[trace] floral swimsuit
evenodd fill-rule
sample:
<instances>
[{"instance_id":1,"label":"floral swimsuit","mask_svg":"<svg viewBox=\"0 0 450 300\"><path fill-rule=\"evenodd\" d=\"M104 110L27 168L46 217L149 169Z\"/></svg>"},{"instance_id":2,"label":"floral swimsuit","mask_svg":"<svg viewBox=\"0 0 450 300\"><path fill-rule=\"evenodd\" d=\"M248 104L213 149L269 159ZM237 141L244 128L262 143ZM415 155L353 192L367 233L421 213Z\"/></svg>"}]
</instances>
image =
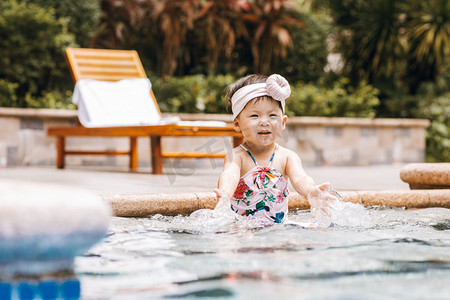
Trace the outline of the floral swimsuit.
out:
<instances>
[{"instance_id":1,"label":"floral swimsuit","mask_svg":"<svg viewBox=\"0 0 450 300\"><path fill-rule=\"evenodd\" d=\"M245 216L251 216L267 223L283 223L286 219L288 208L288 180L284 177L275 169L271 167L272 162L276 151L279 145L275 145L274 151L267 166L259 166L252 154L243 145L239 145L250 155L256 166L250 170L240 178L237 188L231 200L231 209L238 214Z\"/></svg>"}]
</instances>

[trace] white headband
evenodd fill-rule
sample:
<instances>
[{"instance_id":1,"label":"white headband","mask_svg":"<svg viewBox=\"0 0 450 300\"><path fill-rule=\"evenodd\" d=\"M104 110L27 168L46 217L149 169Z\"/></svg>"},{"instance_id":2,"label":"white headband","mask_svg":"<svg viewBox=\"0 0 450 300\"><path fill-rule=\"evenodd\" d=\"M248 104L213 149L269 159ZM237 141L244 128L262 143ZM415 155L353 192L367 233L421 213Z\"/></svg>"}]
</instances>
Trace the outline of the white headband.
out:
<instances>
[{"instance_id":1,"label":"white headband","mask_svg":"<svg viewBox=\"0 0 450 300\"><path fill-rule=\"evenodd\" d=\"M281 102L282 109L284 114L285 108L285 100L290 96L291 90L289 84L286 79L282 76L277 74L273 74L268 77L265 83L261 83L251 84L243 87L236 91L233 95L231 99L233 116L233 120L237 117L247 104L250 101L255 98L263 96L269 96L276 100Z\"/></svg>"}]
</instances>

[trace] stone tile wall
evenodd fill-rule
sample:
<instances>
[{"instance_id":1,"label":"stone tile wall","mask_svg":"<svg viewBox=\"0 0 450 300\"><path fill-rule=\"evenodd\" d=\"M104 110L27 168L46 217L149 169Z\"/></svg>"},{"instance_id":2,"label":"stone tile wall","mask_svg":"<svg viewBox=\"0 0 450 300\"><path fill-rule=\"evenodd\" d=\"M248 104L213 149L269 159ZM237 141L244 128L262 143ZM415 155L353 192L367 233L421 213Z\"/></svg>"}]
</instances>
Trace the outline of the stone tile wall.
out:
<instances>
[{"instance_id":1,"label":"stone tile wall","mask_svg":"<svg viewBox=\"0 0 450 300\"><path fill-rule=\"evenodd\" d=\"M379 119L345 118L293 117L288 119L287 128L280 139L279 143L297 152L301 157L304 164L309 166L330 165L361 165L423 162L425 149L425 133L430 121L415 119ZM54 165L56 154L55 139L46 135L47 128L53 126L76 126L76 111L43 109L28 109L0 108L0 167L23 165ZM202 138L163 138L163 151L201 151L224 152L231 149L231 139L222 137ZM71 149L107 149L128 150L128 138L69 138L66 142ZM70 166L128 166L128 157L86 156L68 156L66 162ZM223 160L205 159L177 160L166 159L165 168L173 168L180 172L191 172L192 168L220 168ZM149 138L138 138L139 166L149 167L150 147L149 149ZM214 120L231 121L231 115L207 115L179 114L183 120Z\"/></svg>"}]
</instances>

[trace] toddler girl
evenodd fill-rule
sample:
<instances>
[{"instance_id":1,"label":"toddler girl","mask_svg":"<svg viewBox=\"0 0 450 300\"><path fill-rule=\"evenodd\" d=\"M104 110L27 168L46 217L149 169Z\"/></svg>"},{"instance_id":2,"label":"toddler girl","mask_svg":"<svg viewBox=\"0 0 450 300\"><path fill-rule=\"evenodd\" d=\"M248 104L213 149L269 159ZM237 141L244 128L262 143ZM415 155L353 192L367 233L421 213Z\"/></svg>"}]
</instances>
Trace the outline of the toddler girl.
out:
<instances>
[{"instance_id":1,"label":"toddler girl","mask_svg":"<svg viewBox=\"0 0 450 300\"><path fill-rule=\"evenodd\" d=\"M218 198L216 209L226 206L239 215L247 216L260 220L265 223L282 223L286 220L288 209L288 179L297 192L305 197L310 204L313 217L319 209L329 215L331 214L332 202L337 199L327 192L328 182L317 186L303 169L301 160L296 153L277 144L276 139L280 137L286 125L287 117L284 113L285 101L290 95L291 90L289 84L284 77L275 74L268 77L260 75L250 75L239 80L227 88L227 101L231 102L233 117L233 125L236 131L242 132L244 140L243 144L233 149L225 158L224 167L219 179L218 188L214 190Z\"/></svg>"}]
</instances>

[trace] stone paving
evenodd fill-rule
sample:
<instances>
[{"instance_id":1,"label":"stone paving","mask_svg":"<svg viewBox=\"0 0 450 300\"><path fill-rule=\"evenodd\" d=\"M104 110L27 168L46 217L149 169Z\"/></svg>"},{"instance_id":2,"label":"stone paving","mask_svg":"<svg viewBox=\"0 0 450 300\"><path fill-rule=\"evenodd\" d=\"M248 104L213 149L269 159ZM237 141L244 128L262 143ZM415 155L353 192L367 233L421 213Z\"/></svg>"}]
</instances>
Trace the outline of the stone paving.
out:
<instances>
[{"instance_id":1,"label":"stone paving","mask_svg":"<svg viewBox=\"0 0 450 300\"><path fill-rule=\"evenodd\" d=\"M111 193L175 193L198 192L210 192L215 188L221 171L219 167L215 168L191 170L187 169L177 174L171 173L160 175L153 175L149 173L149 168L143 168L132 174L125 169L116 168L111 169L94 167L70 167L61 170L50 166L34 167L13 167L0 169L0 178L16 179L22 181L28 181L59 184L88 189L100 194ZM318 183L328 181L336 190L371 190L375 191L384 190L409 190L409 185L400 179L400 172L404 164L395 164L391 165L375 165L364 167L357 166L327 167L305 167L306 172Z\"/></svg>"},{"instance_id":2,"label":"stone paving","mask_svg":"<svg viewBox=\"0 0 450 300\"><path fill-rule=\"evenodd\" d=\"M49 167L21 167L0 169L0 184L3 177L6 182L12 179L14 183L27 183L24 187L38 183L45 184L50 183L59 187L64 185L68 193L75 188L81 188L100 195L112 208L114 215L126 217L143 217L160 213L166 215L189 214L196 210L204 208L214 209L216 197L212 191L215 187L220 173L220 168L203 169L179 169L177 174L153 175L146 170L131 173L125 170L97 168L68 168L61 170ZM366 206L381 205L412 208L433 207L445 207L450 208L450 190L446 189L439 190L410 190L407 183L402 181L400 175L406 167L401 165L379 165L367 167L325 167L305 168L318 184L326 181L330 182L335 189L343 192L347 201L362 204ZM289 210L308 209L310 204L291 188L289 199Z\"/></svg>"}]
</instances>

